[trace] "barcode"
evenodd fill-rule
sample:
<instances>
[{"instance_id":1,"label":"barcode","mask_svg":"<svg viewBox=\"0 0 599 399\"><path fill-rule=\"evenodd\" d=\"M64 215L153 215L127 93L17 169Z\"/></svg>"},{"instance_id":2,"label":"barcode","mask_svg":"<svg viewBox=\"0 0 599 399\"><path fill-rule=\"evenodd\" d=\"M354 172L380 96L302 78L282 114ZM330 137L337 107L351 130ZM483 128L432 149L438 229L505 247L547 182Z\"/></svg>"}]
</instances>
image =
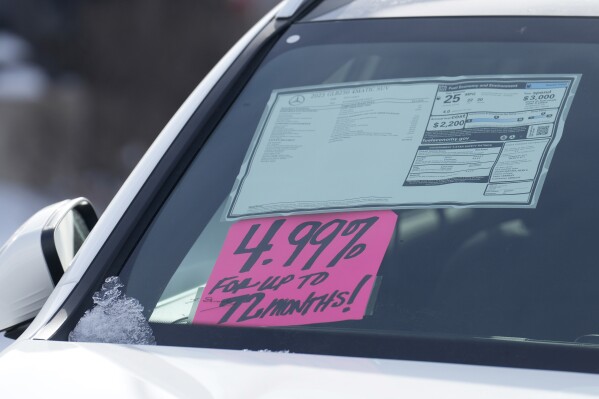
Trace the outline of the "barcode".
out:
<instances>
[{"instance_id":1,"label":"barcode","mask_svg":"<svg viewBox=\"0 0 599 399\"><path fill-rule=\"evenodd\" d=\"M546 136L550 134L550 129L552 125L541 125L539 126L533 126L530 133L529 137L533 137Z\"/></svg>"}]
</instances>

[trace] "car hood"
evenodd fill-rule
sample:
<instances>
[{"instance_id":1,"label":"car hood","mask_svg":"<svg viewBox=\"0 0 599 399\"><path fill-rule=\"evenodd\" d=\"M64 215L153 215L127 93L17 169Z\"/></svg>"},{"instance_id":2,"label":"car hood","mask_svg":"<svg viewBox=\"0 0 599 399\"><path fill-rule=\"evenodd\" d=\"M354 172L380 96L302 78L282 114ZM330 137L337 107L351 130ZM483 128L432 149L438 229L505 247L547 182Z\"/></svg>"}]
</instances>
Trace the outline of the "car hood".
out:
<instances>
[{"instance_id":1,"label":"car hood","mask_svg":"<svg viewBox=\"0 0 599 399\"><path fill-rule=\"evenodd\" d=\"M264 398L304 399L309 398L346 399L361 398L429 398L436 397L468 399L490 398L587 398L591 395L599 395L599 379L594 375L586 374L433 363L278 353L105 344L29 341L16 342L0 356L0 397L123 398Z\"/></svg>"}]
</instances>

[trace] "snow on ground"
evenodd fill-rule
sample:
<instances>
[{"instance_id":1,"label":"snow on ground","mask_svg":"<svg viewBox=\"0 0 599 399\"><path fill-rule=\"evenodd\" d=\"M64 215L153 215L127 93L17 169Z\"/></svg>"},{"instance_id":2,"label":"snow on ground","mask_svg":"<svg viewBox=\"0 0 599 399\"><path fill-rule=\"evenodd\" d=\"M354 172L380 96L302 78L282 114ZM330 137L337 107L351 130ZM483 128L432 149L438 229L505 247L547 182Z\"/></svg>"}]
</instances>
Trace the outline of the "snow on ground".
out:
<instances>
[{"instance_id":1,"label":"snow on ground","mask_svg":"<svg viewBox=\"0 0 599 399\"><path fill-rule=\"evenodd\" d=\"M0 180L0 247L11 236L14 231L30 217L39 210L53 202L53 201L29 188Z\"/></svg>"},{"instance_id":2,"label":"snow on ground","mask_svg":"<svg viewBox=\"0 0 599 399\"><path fill-rule=\"evenodd\" d=\"M0 332L0 352L1 352L7 347L15 341L4 336L4 333Z\"/></svg>"},{"instance_id":3,"label":"snow on ground","mask_svg":"<svg viewBox=\"0 0 599 399\"><path fill-rule=\"evenodd\" d=\"M45 71L38 66L29 62L32 57L32 47L25 39L11 32L5 31L0 31L0 99L4 100L15 101L29 100L34 101L40 98L43 93L47 89L48 81L48 77Z\"/></svg>"}]
</instances>

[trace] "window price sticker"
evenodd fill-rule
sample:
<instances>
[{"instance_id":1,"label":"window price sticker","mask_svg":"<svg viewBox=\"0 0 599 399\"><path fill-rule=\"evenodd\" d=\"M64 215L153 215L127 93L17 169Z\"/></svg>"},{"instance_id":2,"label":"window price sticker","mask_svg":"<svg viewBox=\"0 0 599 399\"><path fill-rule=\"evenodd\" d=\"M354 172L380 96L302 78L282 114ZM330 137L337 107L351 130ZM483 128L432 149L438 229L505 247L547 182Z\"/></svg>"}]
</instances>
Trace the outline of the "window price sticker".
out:
<instances>
[{"instance_id":1,"label":"window price sticker","mask_svg":"<svg viewBox=\"0 0 599 399\"><path fill-rule=\"evenodd\" d=\"M581 74L553 75L495 75L402 79L292 88L273 91L228 200L225 220L234 220L281 215L433 207L494 207L535 208L554 153L563 133L567 115L581 79Z\"/></svg>"},{"instance_id":2,"label":"window price sticker","mask_svg":"<svg viewBox=\"0 0 599 399\"><path fill-rule=\"evenodd\" d=\"M371 211L346 213L307 215L246 220L235 223L229 231L213 270L203 291L193 322L197 324L211 324L241 326L287 326L362 319L365 314L377 273L395 227L397 216L393 211Z\"/></svg>"}]
</instances>

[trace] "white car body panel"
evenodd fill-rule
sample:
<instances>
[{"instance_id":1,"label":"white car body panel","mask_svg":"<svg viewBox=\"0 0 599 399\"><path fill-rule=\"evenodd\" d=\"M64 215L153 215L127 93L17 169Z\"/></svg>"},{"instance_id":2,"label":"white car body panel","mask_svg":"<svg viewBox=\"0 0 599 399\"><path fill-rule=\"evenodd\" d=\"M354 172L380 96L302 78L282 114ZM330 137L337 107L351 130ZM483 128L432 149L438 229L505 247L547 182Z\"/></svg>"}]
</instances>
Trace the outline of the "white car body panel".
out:
<instances>
[{"instance_id":1,"label":"white car body panel","mask_svg":"<svg viewBox=\"0 0 599 399\"><path fill-rule=\"evenodd\" d=\"M283 3L282 2L282 6L278 11L276 15L276 18L289 18L293 16L298 9L304 2L304 0L288 0Z\"/></svg>"},{"instance_id":2,"label":"white car body panel","mask_svg":"<svg viewBox=\"0 0 599 399\"><path fill-rule=\"evenodd\" d=\"M313 19L317 20L380 18L423 17L476 16L599 16L599 3L595 0L569 0L565 1L537 0L509 0L499 1L477 0L358 0Z\"/></svg>"},{"instance_id":3,"label":"white car body panel","mask_svg":"<svg viewBox=\"0 0 599 399\"><path fill-rule=\"evenodd\" d=\"M296 399L319 398L335 399L394 398L523 399L587 398L591 395L599 395L599 380L595 375L587 374L420 362L309 355L168 347L35 341L20 341L4 352L0 366L0 397L122 398L201 398L222 399L229 398Z\"/></svg>"}]
</instances>

